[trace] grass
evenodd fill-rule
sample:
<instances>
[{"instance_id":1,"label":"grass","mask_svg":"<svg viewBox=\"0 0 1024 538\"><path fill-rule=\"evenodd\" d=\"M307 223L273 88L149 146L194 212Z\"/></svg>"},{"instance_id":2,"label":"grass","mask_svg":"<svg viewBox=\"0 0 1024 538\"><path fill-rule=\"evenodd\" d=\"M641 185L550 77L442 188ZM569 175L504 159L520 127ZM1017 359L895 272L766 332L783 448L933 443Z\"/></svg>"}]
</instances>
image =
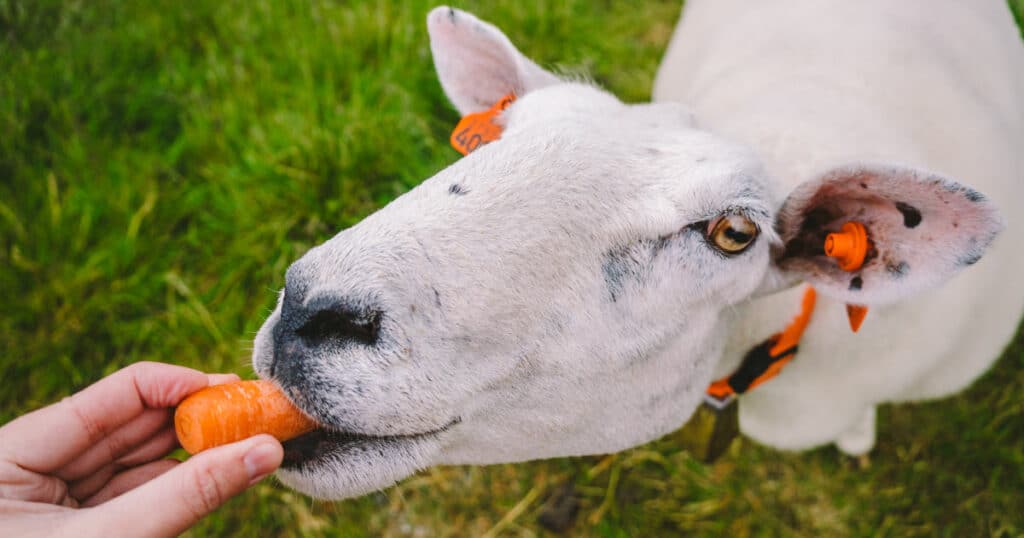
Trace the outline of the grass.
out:
<instances>
[{"instance_id":1,"label":"grass","mask_svg":"<svg viewBox=\"0 0 1024 538\"><path fill-rule=\"evenodd\" d=\"M456 119L433 74L424 24L427 2L229 1L221 2L0 0L0 293L5 301L0 318L0 422L50 402L136 360L158 360L250 375L248 343L272 304L287 265L311 247L358 220L457 159L446 138ZM269 482L231 502L192 533L196 536L249 535L312 536L405 536L544 535L537 518L551 493L572 483L580 511L568 534L605 537L685 534L749 536L1023 536L1024 523L1024 345L1020 336L993 370L964 395L934 403L882 408L879 446L868 469L859 469L830 448L789 455L742 442L713 467L697 464L670 437L612 457L565 459L518 465L433 468L382 493L339 503L316 503ZM628 101L643 101L679 11L677 0L643 3L539 0L532 2L502 0L464 5L496 23L540 63L582 69ZM1012 1L1019 14L1024 0Z\"/></svg>"}]
</instances>

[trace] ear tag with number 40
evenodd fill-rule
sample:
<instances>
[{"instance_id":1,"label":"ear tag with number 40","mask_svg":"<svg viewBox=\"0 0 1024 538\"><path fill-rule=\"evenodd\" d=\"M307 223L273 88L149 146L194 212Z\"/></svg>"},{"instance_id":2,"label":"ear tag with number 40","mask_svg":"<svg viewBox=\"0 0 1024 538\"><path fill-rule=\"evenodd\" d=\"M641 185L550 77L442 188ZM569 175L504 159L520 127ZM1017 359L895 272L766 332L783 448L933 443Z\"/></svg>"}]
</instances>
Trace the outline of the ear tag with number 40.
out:
<instances>
[{"instance_id":1,"label":"ear tag with number 40","mask_svg":"<svg viewBox=\"0 0 1024 538\"><path fill-rule=\"evenodd\" d=\"M469 114L463 117L455 128L451 136L450 141L453 147L465 156L480 147L480 146L498 139L502 133L504 127L494 122L495 118L515 100L515 94L508 94L503 97L488 110Z\"/></svg>"}]
</instances>

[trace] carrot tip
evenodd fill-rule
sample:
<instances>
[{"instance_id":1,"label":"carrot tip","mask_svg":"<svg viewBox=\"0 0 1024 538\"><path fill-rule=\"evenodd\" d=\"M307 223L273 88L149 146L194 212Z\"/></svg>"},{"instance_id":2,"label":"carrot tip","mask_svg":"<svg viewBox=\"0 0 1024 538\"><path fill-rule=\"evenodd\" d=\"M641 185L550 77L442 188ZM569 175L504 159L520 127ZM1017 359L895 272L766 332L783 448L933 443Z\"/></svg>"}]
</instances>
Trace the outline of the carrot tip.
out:
<instances>
[{"instance_id":1,"label":"carrot tip","mask_svg":"<svg viewBox=\"0 0 1024 538\"><path fill-rule=\"evenodd\" d=\"M207 387L189 396L176 409L174 418L176 434L182 447L191 454L217 446L234 442L263 433L269 434L281 441L291 439L314 429L316 424L291 403L287 396L270 381L242 381Z\"/></svg>"}]
</instances>

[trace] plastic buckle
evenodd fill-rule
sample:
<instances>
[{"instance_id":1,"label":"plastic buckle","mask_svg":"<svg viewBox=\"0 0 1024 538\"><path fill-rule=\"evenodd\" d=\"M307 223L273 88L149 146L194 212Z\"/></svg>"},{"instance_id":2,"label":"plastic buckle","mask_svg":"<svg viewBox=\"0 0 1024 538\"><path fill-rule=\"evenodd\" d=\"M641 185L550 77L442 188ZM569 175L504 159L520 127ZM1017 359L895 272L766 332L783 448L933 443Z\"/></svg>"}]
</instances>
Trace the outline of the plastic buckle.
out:
<instances>
[{"instance_id":1,"label":"plastic buckle","mask_svg":"<svg viewBox=\"0 0 1024 538\"><path fill-rule=\"evenodd\" d=\"M733 393L723 399L706 394L704 400L687 423L673 434L674 439L696 459L706 464L712 463L728 450L732 443L739 434L737 397Z\"/></svg>"}]
</instances>

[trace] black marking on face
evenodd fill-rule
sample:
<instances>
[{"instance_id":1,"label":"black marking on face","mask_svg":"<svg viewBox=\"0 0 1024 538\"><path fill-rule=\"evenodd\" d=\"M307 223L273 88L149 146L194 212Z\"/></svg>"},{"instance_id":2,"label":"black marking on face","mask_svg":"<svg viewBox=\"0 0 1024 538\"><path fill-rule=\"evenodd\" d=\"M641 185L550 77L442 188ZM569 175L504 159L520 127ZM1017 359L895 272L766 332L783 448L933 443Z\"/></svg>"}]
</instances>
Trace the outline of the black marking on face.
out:
<instances>
[{"instance_id":1,"label":"black marking on face","mask_svg":"<svg viewBox=\"0 0 1024 538\"><path fill-rule=\"evenodd\" d=\"M457 183L452 183L449 187L448 191L450 195L455 195L459 196L467 194L468 190L464 188L461 184Z\"/></svg>"},{"instance_id":2,"label":"black marking on face","mask_svg":"<svg viewBox=\"0 0 1024 538\"><path fill-rule=\"evenodd\" d=\"M451 22L455 24L456 18L456 12L453 8L449 7L448 12L448 16Z\"/></svg>"},{"instance_id":3,"label":"black marking on face","mask_svg":"<svg viewBox=\"0 0 1024 538\"><path fill-rule=\"evenodd\" d=\"M861 276L857 276L850 280L849 289L852 291L858 291L862 289L863 285L863 280Z\"/></svg>"},{"instance_id":4,"label":"black marking on face","mask_svg":"<svg viewBox=\"0 0 1024 538\"><path fill-rule=\"evenodd\" d=\"M671 236L667 236L656 239L645 239L630 244L615 248L607 252L602 263L602 271L610 300L615 303L621 296L627 283L633 281L641 283L645 282L651 271L651 265L655 257L668 245Z\"/></svg>"},{"instance_id":5,"label":"black marking on face","mask_svg":"<svg viewBox=\"0 0 1024 538\"><path fill-rule=\"evenodd\" d=\"M602 270L604 277L605 284L612 302L616 302L621 295L627 279L634 278L638 275L640 267L640 262L631 256L628 247L614 250L607 253L602 264Z\"/></svg>"},{"instance_id":6,"label":"black marking on face","mask_svg":"<svg viewBox=\"0 0 1024 538\"><path fill-rule=\"evenodd\" d=\"M965 187L965 191L964 194L967 199L972 202L980 202L985 200L985 196L979 192L973 189Z\"/></svg>"},{"instance_id":7,"label":"black marking on face","mask_svg":"<svg viewBox=\"0 0 1024 538\"><path fill-rule=\"evenodd\" d=\"M312 374L312 366L306 351L298 339L286 339L281 337L281 333L275 329L274 352L273 360L270 371L270 376L287 391L296 387L303 387Z\"/></svg>"},{"instance_id":8,"label":"black marking on face","mask_svg":"<svg viewBox=\"0 0 1024 538\"><path fill-rule=\"evenodd\" d=\"M442 308L442 303L441 298L439 292L436 288L432 288L435 300L435 303L438 308Z\"/></svg>"},{"instance_id":9,"label":"black marking on face","mask_svg":"<svg viewBox=\"0 0 1024 538\"><path fill-rule=\"evenodd\" d=\"M904 224L907 228L914 228L920 224L922 220L921 212L916 208L903 202L896 202L895 204L896 208L903 214Z\"/></svg>"},{"instance_id":10,"label":"black marking on face","mask_svg":"<svg viewBox=\"0 0 1024 538\"><path fill-rule=\"evenodd\" d=\"M886 264L886 270L892 277L897 279L905 277L909 271L909 266L906 261L902 261L897 263L890 263Z\"/></svg>"}]
</instances>

